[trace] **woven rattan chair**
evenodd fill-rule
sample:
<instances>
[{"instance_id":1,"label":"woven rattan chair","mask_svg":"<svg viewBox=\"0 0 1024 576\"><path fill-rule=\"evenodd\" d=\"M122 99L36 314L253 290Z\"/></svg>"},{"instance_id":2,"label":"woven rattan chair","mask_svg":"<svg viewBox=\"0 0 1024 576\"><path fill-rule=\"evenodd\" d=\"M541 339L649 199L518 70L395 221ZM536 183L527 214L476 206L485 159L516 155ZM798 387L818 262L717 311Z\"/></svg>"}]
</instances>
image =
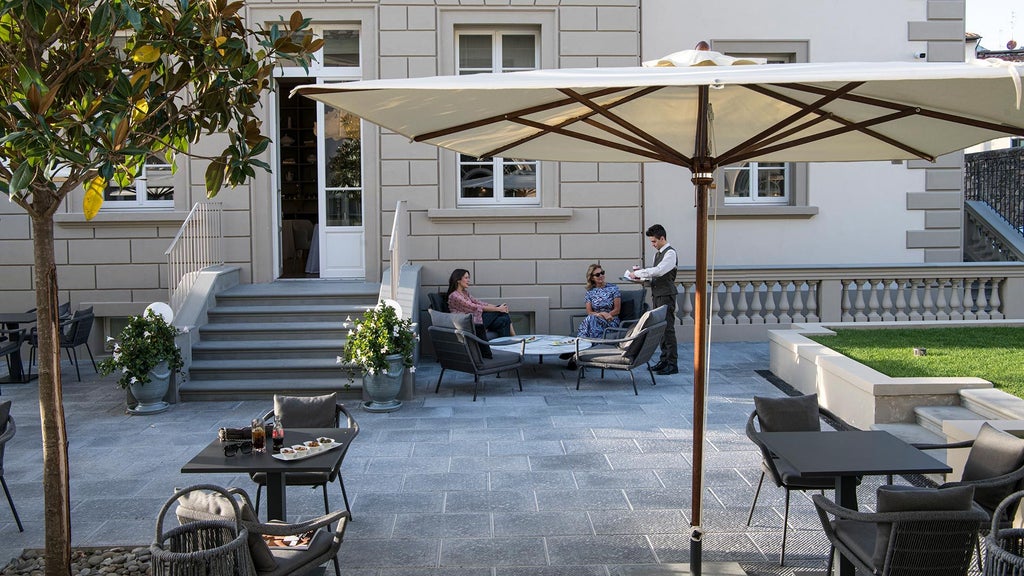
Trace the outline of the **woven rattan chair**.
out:
<instances>
[{"instance_id":1,"label":"woven rattan chair","mask_svg":"<svg viewBox=\"0 0 1024 576\"><path fill-rule=\"evenodd\" d=\"M651 377L652 385L656 385L654 374L650 367L649 362L661 345L667 325L666 319L667 307L663 306L644 313L623 338L609 339L599 339L577 338L574 359L577 364L577 376L576 389L580 390L580 382L587 367L599 368L603 377L605 370L623 370L629 373L634 394L639 395L632 370L641 366L646 367ZM580 342L592 342L593 346L586 349L580 349Z\"/></svg>"},{"instance_id":2,"label":"woven rattan chair","mask_svg":"<svg viewBox=\"0 0 1024 576\"><path fill-rule=\"evenodd\" d=\"M965 576L970 567L980 527L988 518L988 514L972 501L969 492L965 500L966 508L957 510L907 510L870 513L854 511L838 505L821 495L811 496L831 546L828 573L832 572L832 558L837 550L855 566L859 574L878 576ZM950 500L959 500L956 495Z\"/></svg>"},{"instance_id":3,"label":"woven rattan chair","mask_svg":"<svg viewBox=\"0 0 1024 576\"><path fill-rule=\"evenodd\" d=\"M236 488L225 489L209 485L200 485L175 492L175 499L179 501L175 514L183 527L193 522L220 521L233 522L238 518L242 527L247 531L247 542L255 576L286 576L302 574L330 560L334 563L336 574L341 575L337 556L349 516L347 511L336 511L309 521L291 524L282 522L259 523L257 519L246 491ZM307 549L267 546L263 536L287 537L301 535L315 530ZM187 494L198 490L209 490L216 494ZM227 495L237 496L238 500Z\"/></svg>"},{"instance_id":4,"label":"woven rattan chair","mask_svg":"<svg viewBox=\"0 0 1024 576\"><path fill-rule=\"evenodd\" d=\"M333 427L353 429L354 433L346 439L345 444L335 449L343 451L337 465L329 473L317 472L285 473L285 486L300 486L321 487L324 505L324 513L328 514L330 510L327 486L337 480L341 490L346 510L352 516L341 470L341 467L350 444L359 434L359 425L344 405L337 403L327 396L320 397L326 402L321 402L331 413L330 422L316 422L316 415L307 411L313 409L296 397L275 397L275 405L281 404L282 408L279 415L285 427L286 435L288 427L303 427L303 422L312 427ZM257 485L255 510L259 510L262 489L267 483L267 474L262 472L250 473L250 477ZM277 412L276 408L264 414L264 421L272 423ZM278 403L279 398L284 401Z\"/></svg>"},{"instance_id":5,"label":"woven rattan chair","mask_svg":"<svg viewBox=\"0 0 1024 576\"><path fill-rule=\"evenodd\" d=\"M818 405L816 393L797 397L763 398L755 397L755 405L759 406L763 414L759 415L758 408L751 412L746 423L746 435L762 452L762 472L750 508L746 525L750 526L765 476L769 476L777 487L785 488L784 519L779 564L784 566L790 506L790 497L793 490L805 491L812 490L822 491L835 489L835 477L803 477L787 463L777 458L757 436L760 431L772 432L791 431L815 431L821 429L820 423L823 419L836 429L847 430L856 429L845 424L833 413Z\"/></svg>"},{"instance_id":6,"label":"woven rattan chair","mask_svg":"<svg viewBox=\"0 0 1024 576\"><path fill-rule=\"evenodd\" d=\"M16 434L16 428L14 420L10 415L11 401L0 402L0 482L19 530L24 533L24 529L19 517L7 484L4 478L4 457L5 445Z\"/></svg>"},{"instance_id":7,"label":"woven rattan chair","mask_svg":"<svg viewBox=\"0 0 1024 576\"><path fill-rule=\"evenodd\" d=\"M150 547L152 574L156 576L257 576L250 551L249 542L250 534L243 525L239 504L221 487L210 485L199 485L177 491L163 506L158 515L155 540ZM211 515L207 517L191 519L165 532L163 526L168 512L180 499L200 490L208 490L220 493L223 497L220 502L231 510L227 516Z\"/></svg>"}]
</instances>

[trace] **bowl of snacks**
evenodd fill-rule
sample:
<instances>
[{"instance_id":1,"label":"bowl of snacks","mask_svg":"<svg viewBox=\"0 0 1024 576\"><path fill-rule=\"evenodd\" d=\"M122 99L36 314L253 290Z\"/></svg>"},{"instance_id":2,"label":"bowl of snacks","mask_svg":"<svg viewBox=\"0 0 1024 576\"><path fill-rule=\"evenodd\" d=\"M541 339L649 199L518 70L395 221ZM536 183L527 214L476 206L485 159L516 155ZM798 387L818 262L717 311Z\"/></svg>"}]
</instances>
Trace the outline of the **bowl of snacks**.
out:
<instances>
[{"instance_id":1,"label":"bowl of snacks","mask_svg":"<svg viewBox=\"0 0 1024 576\"><path fill-rule=\"evenodd\" d=\"M312 440L304 442L305 445L311 453L315 453L321 451L322 447L320 443L316 440Z\"/></svg>"},{"instance_id":2,"label":"bowl of snacks","mask_svg":"<svg viewBox=\"0 0 1024 576\"><path fill-rule=\"evenodd\" d=\"M310 454L309 449L304 445L294 445L290 448L295 451L295 458L301 458L306 456Z\"/></svg>"},{"instance_id":3,"label":"bowl of snacks","mask_svg":"<svg viewBox=\"0 0 1024 576\"><path fill-rule=\"evenodd\" d=\"M325 437L320 437L316 439L320 444L324 450L332 448L334 444L334 439Z\"/></svg>"},{"instance_id":4,"label":"bowl of snacks","mask_svg":"<svg viewBox=\"0 0 1024 576\"><path fill-rule=\"evenodd\" d=\"M285 459L292 459L296 457L297 453L295 449L288 447L282 447L279 452L280 456Z\"/></svg>"}]
</instances>

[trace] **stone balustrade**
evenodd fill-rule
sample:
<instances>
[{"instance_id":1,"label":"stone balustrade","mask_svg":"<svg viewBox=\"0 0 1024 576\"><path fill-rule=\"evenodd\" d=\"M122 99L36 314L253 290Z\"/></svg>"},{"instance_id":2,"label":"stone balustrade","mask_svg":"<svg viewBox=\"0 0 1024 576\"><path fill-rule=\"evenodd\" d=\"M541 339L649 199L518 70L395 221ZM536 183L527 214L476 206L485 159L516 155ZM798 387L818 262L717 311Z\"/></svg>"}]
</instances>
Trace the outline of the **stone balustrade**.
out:
<instances>
[{"instance_id":1,"label":"stone balustrade","mask_svg":"<svg viewBox=\"0 0 1024 576\"><path fill-rule=\"evenodd\" d=\"M826 322L881 322L980 321L1024 318L1024 264L1016 262L988 262L984 263L923 264L829 267L773 267L769 268L719 267L709 276L712 338L719 341L765 340L769 329L785 328L792 324ZM691 326L694 321L694 300L696 289L693 269L680 268L677 280L680 292L677 314L682 324ZM690 336L682 329L681 340Z\"/></svg>"}]
</instances>

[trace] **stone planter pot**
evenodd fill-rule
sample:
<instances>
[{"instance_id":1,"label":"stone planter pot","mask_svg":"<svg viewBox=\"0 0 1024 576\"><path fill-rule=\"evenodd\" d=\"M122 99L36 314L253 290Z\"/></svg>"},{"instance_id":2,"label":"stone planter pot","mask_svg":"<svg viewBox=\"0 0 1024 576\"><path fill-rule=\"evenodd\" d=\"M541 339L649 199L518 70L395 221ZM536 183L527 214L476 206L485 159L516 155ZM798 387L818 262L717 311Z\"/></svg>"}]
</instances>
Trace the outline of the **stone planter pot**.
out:
<instances>
[{"instance_id":1,"label":"stone planter pot","mask_svg":"<svg viewBox=\"0 0 1024 576\"><path fill-rule=\"evenodd\" d=\"M389 366L386 374L381 373L364 375L363 386L371 400L363 403L363 408L370 412L390 412L399 409L402 403L396 399L400 391L404 369L403 360L400 354L386 356Z\"/></svg>"},{"instance_id":2,"label":"stone planter pot","mask_svg":"<svg viewBox=\"0 0 1024 576\"><path fill-rule=\"evenodd\" d=\"M153 414L165 411L169 408L169 404L163 400L168 390L172 372L167 362L162 362L149 371L151 381L145 384L130 384L129 391L138 403L134 408L128 408L132 414Z\"/></svg>"}]
</instances>

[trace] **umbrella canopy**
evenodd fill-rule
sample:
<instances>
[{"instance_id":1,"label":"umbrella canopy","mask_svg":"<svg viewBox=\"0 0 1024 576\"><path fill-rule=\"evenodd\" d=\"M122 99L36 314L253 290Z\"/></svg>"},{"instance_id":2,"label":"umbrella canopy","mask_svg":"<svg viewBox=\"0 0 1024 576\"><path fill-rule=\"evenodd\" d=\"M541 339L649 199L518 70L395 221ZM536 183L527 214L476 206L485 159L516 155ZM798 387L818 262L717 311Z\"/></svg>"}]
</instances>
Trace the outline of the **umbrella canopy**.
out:
<instances>
[{"instance_id":1,"label":"umbrella canopy","mask_svg":"<svg viewBox=\"0 0 1024 576\"><path fill-rule=\"evenodd\" d=\"M924 158L928 159L1009 134L1021 135L1024 115L1017 106L1020 97L1011 66L982 61L970 63L843 63L541 70L525 72L356 82L330 86L300 86L296 92L346 110L415 140L479 157L497 156L536 160L606 162L658 161L690 167L696 155L694 136L699 120L699 87L708 87L709 127L716 166L743 161L856 161Z\"/></svg>"},{"instance_id":2,"label":"umbrella canopy","mask_svg":"<svg viewBox=\"0 0 1024 576\"><path fill-rule=\"evenodd\" d=\"M348 111L412 139L478 157L498 156L528 160L606 162L663 162L690 168L697 194L696 242L696 287L694 314L694 425L691 533L691 573L701 574L701 502L708 322L707 273L708 193L715 168L745 161L860 161L929 159L1006 135L1024 136L1020 73L1011 63L987 61L964 63L838 63L758 65L705 50L679 52L639 68L564 69L300 86L295 92Z\"/></svg>"}]
</instances>

